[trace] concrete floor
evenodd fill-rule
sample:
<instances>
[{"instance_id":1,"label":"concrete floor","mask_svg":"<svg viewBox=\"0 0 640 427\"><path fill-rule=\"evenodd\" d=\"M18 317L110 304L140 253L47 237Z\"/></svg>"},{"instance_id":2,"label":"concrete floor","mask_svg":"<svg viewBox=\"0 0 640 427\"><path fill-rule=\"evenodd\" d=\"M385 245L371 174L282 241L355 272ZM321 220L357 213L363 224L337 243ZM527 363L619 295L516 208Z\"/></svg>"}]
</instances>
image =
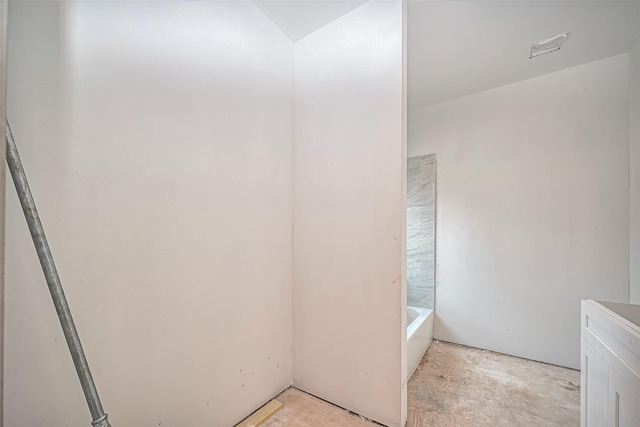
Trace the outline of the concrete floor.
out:
<instances>
[{"instance_id":1,"label":"concrete floor","mask_svg":"<svg viewBox=\"0 0 640 427\"><path fill-rule=\"evenodd\" d=\"M537 426L554 427L579 426L579 372L568 369L472 348L434 341L410 381L408 391L408 418L407 427L424 427ZM378 426L378 424L291 387L276 398L285 406L261 426L269 427L333 427Z\"/></svg>"},{"instance_id":2,"label":"concrete floor","mask_svg":"<svg viewBox=\"0 0 640 427\"><path fill-rule=\"evenodd\" d=\"M409 382L408 395L408 418L407 427L492 426L546 426L579 426L580 406L579 371L554 366L487 351L434 341Z\"/></svg>"}]
</instances>

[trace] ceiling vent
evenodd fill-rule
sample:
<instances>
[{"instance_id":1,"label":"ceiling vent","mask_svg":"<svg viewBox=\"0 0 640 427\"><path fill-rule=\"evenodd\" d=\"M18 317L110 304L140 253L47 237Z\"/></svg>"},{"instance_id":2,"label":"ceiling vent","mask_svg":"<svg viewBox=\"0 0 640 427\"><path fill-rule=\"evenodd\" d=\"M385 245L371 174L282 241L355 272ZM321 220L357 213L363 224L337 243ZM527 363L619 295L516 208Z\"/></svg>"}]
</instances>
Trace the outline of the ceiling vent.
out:
<instances>
[{"instance_id":1,"label":"ceiling vent","mask_svg":"<svg viewBox=\"0 0 640 427\"><path fill-rule=\"evenodd\" d=\"M549 38L534 42L531 46L530 59L535 57L559 50L561 46L568 36L568 33L562 33L555 36Z\"/></svg>"}]
</instances>

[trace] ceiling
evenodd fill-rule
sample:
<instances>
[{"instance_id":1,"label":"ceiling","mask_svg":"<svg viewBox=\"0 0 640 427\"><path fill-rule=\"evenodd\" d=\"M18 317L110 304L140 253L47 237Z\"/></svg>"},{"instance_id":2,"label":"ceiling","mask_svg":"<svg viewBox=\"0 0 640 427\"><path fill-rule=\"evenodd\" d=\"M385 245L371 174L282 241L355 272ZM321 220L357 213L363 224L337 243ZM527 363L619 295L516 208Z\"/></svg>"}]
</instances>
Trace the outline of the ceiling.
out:
<instances>
[{"instance_id":1,"label":"ceiling","mask_svg":"<svg viewBox=\"0 0 640 427\"><path fill-rule=\"evenodd\" d=\"M254 0L254 3L294 42L300 39L349 12L367 1L365 0L279 0L275 1L271 0Z\"/></svg>"},{"instance_id":2,"label":"ceiling","mask_svg":"<svg viewBox=\"0 0 640 427\"><path fill-rule=\"evenodd\" d=\"M640 0L632 1L549 1L409 0L408 11L408 90L410 110L422 108L471 94L627 52L640 37ZM367 0L254 0L257 6L295 42L363 4ZM570 34L560 51L529 59L530 43L565 32Z\"/></svg>"},{"instance_id":3,"label":"ceiling","mask_svg":"<svg viewBox=\"0 0 640 427\"><path fill-rule=\"evenodd\" d=\"M493 1L411 1L408 10L408 80L409 110L416 109L600 59L628 52L640 35L640 2L636 1ZM570 34L560 51L529 59L530 46L532 42L553 36L566 31Z\"/></svg>"}]
</instances>

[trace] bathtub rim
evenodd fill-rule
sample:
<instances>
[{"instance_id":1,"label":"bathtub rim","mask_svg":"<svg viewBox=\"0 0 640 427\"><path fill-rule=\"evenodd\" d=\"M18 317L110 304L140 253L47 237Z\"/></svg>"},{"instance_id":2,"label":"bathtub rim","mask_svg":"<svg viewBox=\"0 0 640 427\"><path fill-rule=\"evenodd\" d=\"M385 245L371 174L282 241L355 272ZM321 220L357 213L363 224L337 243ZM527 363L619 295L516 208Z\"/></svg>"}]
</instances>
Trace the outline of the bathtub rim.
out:
<instances>
[{"instance_id":1,"label":"bathtub rim","mask_svg":"<svg viewBox=\"0 0 640 427\"><path fill-rule=\"evenodd\" d=\"M433 313L433 309L430 309L412 306L407 306L407 310L412 309L418 310L419 314L407 327L407 340L409 340L413 335L422 323Z\"/></svg>"},{"instance_id":2,"label":"bathtub rim","mask_svg":"<svg viewBox=\"0 0 640 427\"><path fill-rule=\"evenodd\" d=\"M419 316L415 318L407 328L407 372L406 381L409 381L417 369L424 355L427 351L433 340L433 322L434 310L417 307L407 306L419 311Z\"/></svg>"}]
</instances>

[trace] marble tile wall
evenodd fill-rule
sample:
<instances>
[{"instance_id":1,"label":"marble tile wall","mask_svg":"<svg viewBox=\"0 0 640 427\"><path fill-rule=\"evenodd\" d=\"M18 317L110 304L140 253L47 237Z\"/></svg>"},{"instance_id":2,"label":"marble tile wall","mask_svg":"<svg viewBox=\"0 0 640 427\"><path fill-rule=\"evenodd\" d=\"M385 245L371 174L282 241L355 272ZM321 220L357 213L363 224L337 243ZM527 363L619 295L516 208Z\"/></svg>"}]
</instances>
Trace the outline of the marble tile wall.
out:
<instances>
[{"instance_id":1,"label":"marble tile wall","mask_svg":"<svg viewBox=\"0 0 640 427\"><path fill-rule=\"evenodd\" d=\"M435 228L435 196L436 154L410 158L408 158L407 197L407 287L408 306L434 309Z\"/></svg>"}]
</instances>

